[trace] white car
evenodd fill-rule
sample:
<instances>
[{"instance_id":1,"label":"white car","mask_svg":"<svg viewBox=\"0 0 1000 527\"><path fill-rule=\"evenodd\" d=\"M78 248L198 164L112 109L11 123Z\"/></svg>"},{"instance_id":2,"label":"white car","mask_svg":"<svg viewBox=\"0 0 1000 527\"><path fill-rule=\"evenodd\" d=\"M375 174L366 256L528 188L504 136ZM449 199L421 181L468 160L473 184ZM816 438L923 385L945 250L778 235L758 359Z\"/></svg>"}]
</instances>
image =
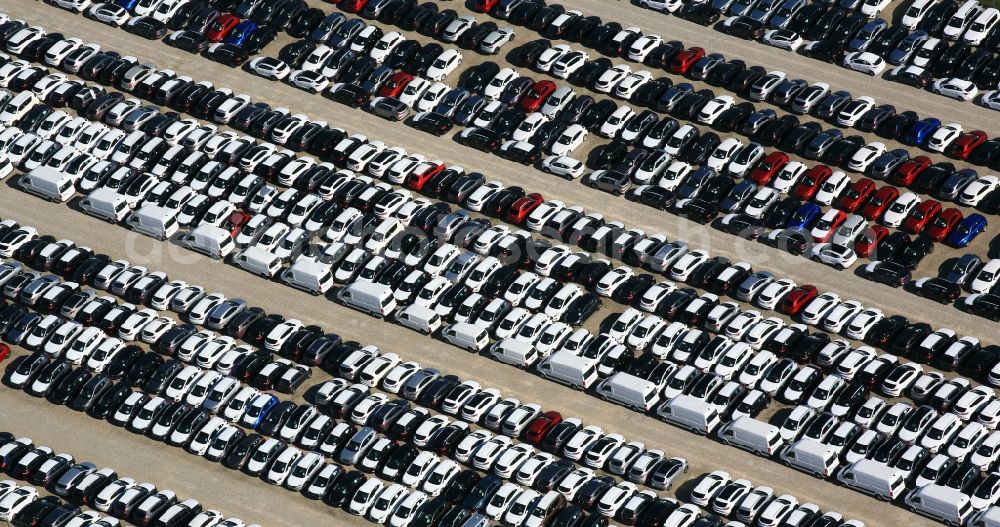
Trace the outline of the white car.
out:
<instances>
[{"instance_id":1,"label":"white car","mask_svg":"<svg viewBox=\"0 0 1000 527\"><path fill-rule=\"evenodd\" d=\"M866 308L852 318L846 327L846 336L854 339L861 340L865 337L874 325L884 318L882 311L876 308Z\"/></svg>"},{"instance_id":2,"label":"white car","mask_svg":"<svg viewBox=\"0 0 1000 527\"><path fill-rule=\"evenodd\" d=\"M678 259L670 269L671 278L678 281L685 281L695 269L709 259L708 253L702 250L694 250L685 254Z\"/></svg>"},{"instance_id":3,"label":"white car","mask_svg":"<svg viewBox=\"0 0 1000 527\"><path fill-rule=\"evenodd\" d=\"M922 200L913 192L905 192L894 201L889 207L881 220L884 225L891 227L899 227L910 213ZM994 181L997 178L993 177Z\"/></svg>"},{"instance_id":4,"label":"white car","mask_svg":"<svg viewBox=\"0 0 1000 527\"><path fill-rule=\"evenodd\" d=\"M503 46L512 41L516 33L510 27L504 27L493 31L484 38L479 47L480 51L487 54L497 54Z\"/></svg>"},{"instance_id":5,"label":"white car","mask_svg":"<svg viewBox=\"0 0 1000 527\"><path fill-rule=\"evenodd\" d=\"M880 74L886 67L885 59L874 53L862 51L858 51L846 55L843 61L843 65L849 69L867 74L872 76Z\"/></svg>"},{"instance_id":6,"label":"white car","mask_svg":"<svg viewBox=\"0 0 1000 527\"><path fill-rule=\"evenodd\" d=\"M560 44L559 45L553 46L543 51L539 56L534 65L535 69L542 72L549 72L555 62L559 60L562 56L572 51L572 50L568 45Z\"/></svg>"},{"instance_id":7,"label":"white car","mask_svg":"<svg viewBox=\"0 0 1000 527\"><path fill-rule=\"evenodd\" d=\"M614 88L614 95L619 98L628 99L642 86L651 80L653 75L647 70L643 70L633 72L620 81Z\"/></svg>"},{"instance_id":8,"label":"white car","mask_svg":"<svg viewBox=\"0 0 1000 527\"><path fill-rule=\"evenodd\" d=\"M988 291L997 284L1000 283L1000 258L994 258L985 264L978 272L969 285L969 289L974 293L984 293Z\"/></svg>"},{"instance_id":9,"label":"white car","mask_svg":"<svg viewBox=\"0 0 1000 527\"><path fill-rule=\"evenodd\" d=\"M706 104L699 113L697 117L698 122L711 125L725 111L734 106L735 102L733 97L728 95L723 95L717 97Z\"/></svg>"},{"instance_id":10,"label":"white car","mask_svg":"<svg viewBox=\"0 0 1000 527\"><path fill-rule=\"evenodd\" d=\"M848 163L848 168L857 172L864 172L870 166L872 162L886 151L886 146L884 143L875 141L860 148L852 157Z\"/></svg>"},{"instance_id":11,"label":"white car","mask_svg":"<svg viewBox=\"0 0 1000 527\"><path fill-rule=\"evenodd\" d=\"M932 151L937 152L944 152L952 142L962 134L964 130L962 125L958 123L950 123L939 128L927 141L927 148Z\"/></svg>"},{"instance_id":12,"label":"white car","mask_svg":"<svg viewBox=\"0 0 1000 527\"><path fill-rule=\"evenodd\" d=\"M962 36L962 41L972 46L979 46L985 38L993 32L1000 22L1000 12L994 7L989 7L979 12L979 13Z\"/></svg>"},{"instance_id":13,"label":"white car","mask_svg":"<svg viewBox=\"0 0 1000 527\"><path fill-rule=\"evenodd\" d=\"M860 7L860 13L870 19L876 18L881 12L884 9L888 6L891 0L865 0Z\"/></svg>"},{"instance_id":14,"label":"white car","mask_svg":"<svg viewBox=\"0 0 1000 527\"><path fill-rule=\"evenodd\" d=\"M866 96L862 96L846 104L838 114L836 120L838 125L853 127L860 118L868 111L875 106L876 102L872 97Z\"/></svg>"},{"instance_id":15,"label":"white car","mask_svg":"<svg viewBox=\"0 0 1000 527\"><path fill-rule=\"evenodd\" d=\"M774 29L766 31L762 39L765 44L782 49L790 51L796 51L804 44L804 39L795 31L788 29Z\"/></svg>"},{"instance_id":16,"label":"white car","mask_svg":"<svg viewBox=\"0 0 1000 527\"><path fill-rule=\"evenodd\" d=\"M708 506L714 496L725 486L732 481L730 474L724 471L718 470L710 473L702 477L690 493L690 498L693 503L702 507Z\"/></svg>"},{"instance_id":17,"label":"white car","mask_svg":"<svg viewBox=\"0 0 1000 527\"><path fill-rule=\"evenodd\" d=\"M974 99L978 92L978 88L974 82L958 78L943 78L935 81L931 87L933 92L947 97L963 101L968 101Z\"/></svg>"},{"instance_id":18,"label":"white car","mask_svg":"<svg viewBox=\"0 0 1000 527\"><path fill-rule=\"evenodd\" d=\"M560 156L565 156L570 154L584 142L588 136L588 132L586 128L579 124L573 124L566 128L556 139L552 144L550 150L553 155Z\"/></svg>"},{"instance_id":19,"label":"white car","mask_svg":"<svg viewBox=\"0 0 1000 527\"><path fill-rule=\"evenodd\" d=\"M492 100L497 100L503 92L507 85L514 80L518 78L517 72L511 68L504 68L500 70L486 86L483 91L483 96Z\"/></svg>"},{"instance_id":20,"label":"white car","mask_svg":"<svg viewBox=\"0 0 1000 527\"><path fill-rule=\"evenodd\" d=\"M565 79L572 75L577 70L590 60L590 56L586 51L572 51L561 56L553 64L551 68L550 73L554 76L561 79Z\"/></svg>"},{"instance_id":21,"label":"white car","mask_svg":"<svg viewBox=\"0 0 1000 527\"><path fill-rule=\"evenodd\" d=\"M115 26L121 26L130 20L131 15L128 10L112 2L108 2L95 5L88 12L89 17L99 21L103 23Z\"/></svg>"},{"instance_id":22,"label":"white car","mask_svg":"<svg viewBox=\"0 0 1000 527\"><path fill-rule=\"evenodd\" d=\"M960 194L956 201L961 204L974 207L978 205L982 199L995 190L1000 186L1000 179L996 176L990 175L980 177L965 187Z\"/></svg>"},{"instance_id":23,"label":"white car","mask_svg":"<svg viewBox=\"0 0 1000 527\"><path fill-rule=\"evenodd\" d=\"M824 243L813 246L811 253L813 259L822 263L841 269L845 269L852 266L858 259L857 255L853 249L847 246L830 243Z\"/></svg>"},{"instance_id":24,"label":"white car","mask_svg":"<svg viewBox=\"0 0 1000 527\"><path fill-rule=\"evenodd\" d=\"M259 57L250 61L248 65L249 70L255 74L262 77L273 80L282 80L288 76L293 71L286 63L276 58L268 57Z\"/></svg>"},{"instance_id":25,"label":"white car","mask_svg":"<svg viewBox=\"0 0 1000 527\"><path fill-rule=\"evenodd\" d=\"M565 155L552 155L544 159L542 163L542 170L567 179L577 179L583 174L586 167L584 162Z\"/></svg>"},{"instance_id":26,"label":"white car","mask_svg":"<svg viewBox=\"0 0 1000 527\"><path fill-rule=\"evenodd\" d=\"M426 77L433 81L441 81L456 69L462 62L462 55L458 50L452 49L447 49L438 56L431 64L426 73Z\"/></svg>"},{"instance_id":27,"label":"white car","mask_svg":"<svg viewBox=\"0 0 1000 527\"><path fill-rule=\"evenodd\" d=\"M817 202L824 205L831 205L834 200L840 196L843 192L851 183L849 176L842 171L835 171L821 186L814 199Z\"/></svg>"},{"instance_id":28,"label":"white car","mask_svg":"<svg viewBox=\"0 0 1000 527\"><path fill-rule=\"evenodd\" d=\"M659 46L663 42L663 38L658 35L645 35L634 41L628 51L628 59L637 62L644 62L649 53Z\"/></svg>"},{"instance_id":29,"label":"white car","mask_svg":"<svg viewBox=\"0 0 1000 527\"><path fill-rule=\"evenodd\" d=\"M1000 110L1000 90L991 90L984 93L980 100L980 104L985 107L995 110Z\"/></svg>"},{"instance_id":30,"label":"white car","mask_svg":"<svg viewBox=\"0 0 1000 527\"><path fill-rule=\"evenodd\" d=\"M610 93L618 84L621 81L631 73L631 67L626 64L618 64L604 72L595 82L593 89L598 92L603 93Z\"/></svg>"},{"instance_id":31,"label":"white car","mask_svg":"<svg viewBox=\"0 0 1000 527\"><path fill-rule=\"evenodd\" d=\"M389 56L396 47L407 39L398 32L394 31L390 31L383 36L373 47L369 54L370 57L380 64Z\"/></svg>"},{"instance_id":32,"label":"white car","mask_svg":"<svg viewBox=\"0 0 1000 527\"><path fill-rule=\"evenodd\" d=\"M598 129L598 135L608 138L614 138L623 129L625 125L635 114L634 110L630 106L622 105L615 110Z\"/></svg>"}]
</instances>

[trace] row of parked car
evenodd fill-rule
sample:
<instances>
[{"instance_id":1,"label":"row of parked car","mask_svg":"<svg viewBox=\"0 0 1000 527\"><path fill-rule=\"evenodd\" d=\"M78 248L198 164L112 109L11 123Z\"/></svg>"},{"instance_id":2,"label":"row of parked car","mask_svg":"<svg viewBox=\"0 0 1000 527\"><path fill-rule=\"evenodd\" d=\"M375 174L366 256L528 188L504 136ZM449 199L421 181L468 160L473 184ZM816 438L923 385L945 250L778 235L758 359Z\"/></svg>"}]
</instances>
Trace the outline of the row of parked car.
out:
<instances>
[{"instance_id":1,"label":"row of parked car","mask_svg":"<svg viewBox=\"0 0 1000 527\"><path fill-rule=\"evenodd\" d=\"M159 489L152 483L138 483L132 478L119 475L112 467L98 468L94 463L78 460L70 453L56 453L49 447L36 444L28 437L18 437L5 431L0 434L0 468L12 477L38 486L52 493L43 497L35 486L21 485L10 479L0 482L0 500L4 521L17 527L28 527L34 525L93 525L97 527L116 527L124 522L167 527L195 526L242 527L247 525L243 520L235 517L226 518L220 511L206 508L196 499L182 499L171 489Z\"/></svg>"}]
</instances>

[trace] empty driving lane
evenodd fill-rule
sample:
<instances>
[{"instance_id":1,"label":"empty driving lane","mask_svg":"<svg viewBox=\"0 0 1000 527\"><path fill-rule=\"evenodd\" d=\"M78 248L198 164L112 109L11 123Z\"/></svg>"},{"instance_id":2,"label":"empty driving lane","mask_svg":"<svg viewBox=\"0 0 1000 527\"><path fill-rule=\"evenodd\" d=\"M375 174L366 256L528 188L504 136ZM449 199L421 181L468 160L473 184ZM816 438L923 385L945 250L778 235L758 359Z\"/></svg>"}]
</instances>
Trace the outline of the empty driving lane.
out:
<instances>
[{"instance_id":1,"label":"empty driving lane","mask_svg":"<svg viewBox=\"0 0 1000 527\"><path fill-rule=\"evenodd\" d=\"M114 468L120 476L154 484L157 488L174 490L179 497L196 499L206 508L217 508L227 517L239 517L249 525L255 523L267 527L323 525L336 520L336 525L371 526L366 520L329 507L318 501L313 501L295 493L189 454L182 449L171 447L69 409L0 385L0 397L3 401L3 410L0 414L0 430L9 431L19 437L30 437L36 444L45 445L57 452L71 453L78 459L92 462L98 466Z\"/></svg>"},{"instance_id":2,"label":"empty driving lane","mask_svg":"<svg viewBox=\"0 0 1000 527\"><path fill-rule=\"evenodd\" d=\"M230 297L240 297L269 311L300 319L306 324L319 324L345 338L376 345L410 360L498 388L506 395L527 402L545 401L547 408L569 416L582 416L589 423L643 442L650 448L659 448L670 454L687 458L691 464L691 477L716 469L728 470L733 475L775 488L778 492L795 494L800 500L817 503L827 510L835 510L860 519L871 525L930 525L934 524L897 507L889 507L856 492L817 480L776 463L683 431L651 418L593 398L515 368L499 365L489 358L471 354L393 324L379 322L320 297L312 297L279 284L256 278L236 268L216 262L173 245L121 230L110 231L106 224L61 205L46 203L5 186L0 189L0 203L4 203L4 217L35 226L56 237L74 239L114 258L125 258L135 264L169 272L171 278L208 286ZM61 416L64 409L52 407L53 417Z\"/></svg>"},{"instance_id":3,"label":"empty driving lane","mask_svg":"<svg viewBox=\"0 0 1000 527\"><path fill-rule=\"evenodd\" d=\"M968 102L961 102L884 79L870 76L795 53L785 51L757 42L751 42L669 15L631 5L625 0L573 0L572 7L588 16L597 15L605 21L617 21L626 27L638 26L643 33L660 35L669 40L679 40L687 46L701 46L709 53L716 52L724 54L728 60L742 59L749 65L760 65L769 70L782 70L791 78L802 78L812 82L824 82L830 84L832 90L848 90L855 96L869 95L881 103L890 103L900 110L912 110L923 116L937 117L946 122L960 122L969 129L981 129L991 133L996 132L1000 113ZM523 34L530 29L517 28Z\"/></svg>"},{"instance_id":4,"label":"empty driving lane","mask_svg":"<svg viewBox=\"0 0 1000 527\"><path fill-rule=\"evenodd\" d=\"M142 62L151 62L162 68L167 68L251 95L257 100L307 114L311 119L323 119L336 126L416 152L486 174L488 178L540 192L549 199L559 199L570 205L579 205L590 211L603 213L607 220L616 220L650 233L663 232L673 239L687 240L693 247L706 248L711 254L726 256L735 261L745 260L762 269L769 269L803 284L813 284L821 290L836 291L845 298L858 300L866 305L878 307L890 314L902 314L915 319L931 318L934 323L992 343L996 336L980 318L965 314L952 307L943 308L937 303L860 279L847 272L837 272L826 266L805 260L755 242L750 242L670 214L649 209L586 187L578 182L566 181L458 144L448 137L436 137L416 131L400 123L389 123L357 109L352 110L318 96L310 96L293 87L259 78L167 46L160 42L146 40L40 3L20 3L9 8L11 16L24 18L31 23L44 23L49 31L63 31L68 35L101 35L100 41L105 47L134 55Z\"/></svg>"}]
</instances>

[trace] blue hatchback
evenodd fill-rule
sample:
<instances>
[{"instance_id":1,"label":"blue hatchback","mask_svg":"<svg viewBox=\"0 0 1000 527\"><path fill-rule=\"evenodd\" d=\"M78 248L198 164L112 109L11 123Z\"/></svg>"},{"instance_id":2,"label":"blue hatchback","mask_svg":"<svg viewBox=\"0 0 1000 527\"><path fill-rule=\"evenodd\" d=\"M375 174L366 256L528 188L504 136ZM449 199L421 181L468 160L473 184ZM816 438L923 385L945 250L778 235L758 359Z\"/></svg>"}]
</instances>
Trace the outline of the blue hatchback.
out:
<instances>
[{"instance_id":1,"label":"blue hatchback","mask_svg":"<svg viewBox=\"0 0 1000 527\"><path fill-rule=\"evenodd\" d=\"M257 30L259 26L251 20L244 20L234 27L229 34L224 40L225 43L242 46L249 37Z\"/></svg>"},{"instance_id":2,"label":"blue hatchback","mask_svg":"<svg viewBox=\"0 0 1000 527\"><path fill-rule=\"evenodd\" d=\"M814 203L805 203L798 208L787 223L786 228L793 229L801 229L808 230L812 228L816 221L823 215L823 211L821 207Z\"/></svg>"},{"instance_id":3,"label":"blue hatchback","mask_svg":"<svg viewBox=\"0 0 1000 527\"><path fill-rule=\"evenodd\" d=\"M907 130L904 139L905 143L918 146L924 144L941 126L941 121L936 118L926 118L916 122Z\"/></svg>"},{"instance_id":4,"label":"blue hatchback","mask_svg":"<svg viewBox=\"0 0 1000 527\"><path fill-rule=\"evenodd\" d=\"M137 5L139 0L117 0L116 4L125 9L131 12Z\"/></svg>"},{"instance_id":5,"label":"blue hatchback","mask_svg":"<svg viewBox=\"0 0 1000 527\"><path fill-rule=\"evenodd\" d=\"M946 242L950 245L956 247L965 247L971 244L974 239L980 234L986 230L988 223L985 217L978 213L973 213L962 220L952 231L947 237Z\"/></svg>"},{"instance_id":6,"label":"blue hatchback","mask_svg":"<svg viewBox=\"0 0 1000 527\"><path fill-rule=\"evenodd\" d=\"M261 410L256 417L256 420L252 424L253 429L258 429L268 415L279 403L279 399L275 395L270 395L270 399L263 404Z\"/></svg>"}]
</instances>

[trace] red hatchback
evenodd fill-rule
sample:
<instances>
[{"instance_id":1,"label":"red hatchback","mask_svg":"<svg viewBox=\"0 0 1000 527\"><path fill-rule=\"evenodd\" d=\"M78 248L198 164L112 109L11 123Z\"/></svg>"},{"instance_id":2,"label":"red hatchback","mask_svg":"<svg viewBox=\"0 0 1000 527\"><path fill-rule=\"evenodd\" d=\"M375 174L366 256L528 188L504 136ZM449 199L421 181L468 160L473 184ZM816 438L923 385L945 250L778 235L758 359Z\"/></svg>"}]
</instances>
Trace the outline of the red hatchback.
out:
<instances>
[{"instance_id":1,"label":"red hatchback","mask_svg":"<svg viewBox=\"0 0 1000 527\"><path fill-rule=\"evenodd\" d=\"M500 3L500 0L476 0L474 7L475 11L486 13L492 10L496 6Z\"/></svg>"},{"instance_id":2,"label":"red hatchback","mask_svg":"<svg viewBox=\"0 0 1000 527\"><path fill-rule=\"evenodd\" d=\"M361 11L367 5L369 0L342 0L339 4L341 9L348 12L353 13L357 13Z\"/></svg>"},{"instance_id":3,"label":"red hatchback","mask_svg":"<svg viewBox=\"0 0 1000 527\"><path fill-rule=\"evenodd\" d=\"M793 191L795 197L801 200L811 200L816 194L822 185L832 174L832 169L825 165L815 165L806 171L799 183L795 187Z\"/></svg>"},{"instance_id":4,"label":"red hatchback","mask_svg":"<svg viewBox=\"0 0 1000 527\"><path fill-rule=\"evenodd\" d=\"M900 193L895 187L889 186L883 186L871 195L860 210L860 214L867 219L874 221L880 219L892 203L899 197Z\"/></svg>"},{"instance_id":5,"label":"red hatchback","mask_svg":"<svg viewBox=\"0 0 1000 527\"><path fill-rule=\"evenodd\" d=\"M11 355L11 351L10 347L6 344L0 343L0 363L7 359Z\"/></svg>"},{"instance_id":6,"label":"red hatchback","mask_svg":"<svg viewBox=\"0 0 1000 527\"><path fill-rule=\"evenodd\" d=\"M907 186L911 185L920 174L929 167L931 163L931 159L926 156L917 156L905 162L898 167L893 177L892 183L896 185Z\"/></svg>"},{"instance_id":7,"label":"red hatchback","mask_svg":"<svg viewBox=\"0 0 1000 527\"><path fill-rule=\"evenodd\" d=\"M951 156L962 159L967 159L972 152L987 140L987 135L984 131L976 130L963 134L954 141L950 147L948 152Z\"/></svg>"},{"instance_id":8,"label":"red hatchback","mask_svg":"<svg viewBox=\"0 0 1000 527\"><path fill-rule=\"evenodd\" d=\"M406 179L406 186L411 189L419 191L423 189L427 182L446 168L446 165L442 163L435 164L429 163L425 163L416 168L424 168L418 172L415 169Z\"/></svg>"},{"instance_id":9,"label":"red hatchback","mask_svg":"<svg viewBox=\"0 0 1000 527\"><path fill-rule=\"evenodd\" d=\"M963 213L954 208L948 208L937 215L930 225L927 229L927 234L929 238L936 242L942 242L948 235L963 218Z\"/></svg>"},{"instance_id":10,"label":"red hatchback","mask_svg":"<svg viewBox=\"0 0 1000 527\"><path fill-rule=\"evenodd\" d=\"M793 289L786 294L781 300L778 307L779 311L789 316L793 316L799 313L810 302L819 295L816 287L811 285L804 285Z\"/></svg>"},{"instance_id":11,"label":"red hatchback","mask_svg":"<svg viewBox=\"0 0 1000 527\"><path fill-rule=\"evenodd\" d=\"M519 199L513 203L507 213L507 217L508 221L519 225L524 223L530 213L545 201L543 197L540 193L531 193Z\"/></svg>"},{"instance_id":12,"label":"red hatchback","mask_svg":"<svg viewBox=\"0 0 1000 527\"><path fill-rule=\"evenodd\" d=\"M383 97L398 97L409 83L414 79L413 75L405 72L398 72L390 76L380 90L379 95Z\"/></svg>"},{"instance_id":13,"label":"red hatchback","mask_svg":"<svg viewBox=\"0 0 1000 527\"><path fill-rule=\"evenodd\" d=\"M220 42L240 23L240 19L234 15L227 13L216 19L206 32L206 39L210 42Z\"/></svg>"},{"instance_id":14,"label":"red hatchback","mask_svg":"<svg viewBox=\"0 0 1000 527\"><path fill-rule=\"evenodd\" d=\"M838 208L847 212L855 212L875 190L875 183L871 179L865 178L861 178L848 188L841 199Z\"/></svg>"},{"instance_id":15,"label":"red hatchback","mask_svg":"<svg viewBox=\"0 0 1000 527\"><path fill-rule=\"evenodd\" d=\"M549 411L541 414L532 421L526 429L525 438L530 444L539 445L548 433L564 419L559 412L553 411Z\"/></svg>"},{"instance_id":16,"label":"red hatchback","mask_svg":"<svg viewBox=\"0 0 1000 527\"><path fill-rule=\"evenodd\" d=\"M889 229L880 225L874 225L861 234L854 244L854 250L858 257L867 257L873 253L877 247L889 234Z\"/></svg>"},{"instance_id":17,"label":"red hatchback","mask_svg":"<svg viewBox=\"0 0 1000 527\"><path fill-rule=\"evenodd\" d=\"M234 211L224 223L223 228L229 231L230 235L235 238L246 224L251 220L252 216L248 213L241 211Z\"/></svg>"},{"instance_id":18,"label":"red hatchback","mask_svg":"<svg viewBox=\"0 0 1000 527\"><path fill-rule=\"evenodd\" d=\"M541 108L545 101L557 88L556 83L546 80L536 82L520 102L521 108L526 112L536 112Z\"/></svg>"},{"instance_id":19,"label":"red hatchback","mask_svg":"<svg viewBox=\"0 0 1000 527\"><path fill-rule=\"evenodd\" d=\"M929 199L920 203L913 208L910 213L901 226L903 231L913 234L920 234L942 210L942 206L938 201Z\"/></svg>"},{"instance_id":20,"label":"red hatchback","mask_svg":"<svg viewBox=\"0 0 1000 527\"><path fill-rule=\"evenodd\" d=\"M779 151L775 151L768 154L758 162L751 174L751 179L757 184L761 186L767 185L789 161L789 156L783 152Z\"/></svg>"},{"instance_id":21,"label":"red hatchback","mask_svg":"<svg viewBox=\"0 0 1000 527\"><path fill-rule=\"evenodd\" d=\"M673 60L669 65L669 72L677 74L686 74L694 64L696 62L705 56L706 53L704 49L699 47L692 47L677 54Z\"/></svg>"}]
</instances>

